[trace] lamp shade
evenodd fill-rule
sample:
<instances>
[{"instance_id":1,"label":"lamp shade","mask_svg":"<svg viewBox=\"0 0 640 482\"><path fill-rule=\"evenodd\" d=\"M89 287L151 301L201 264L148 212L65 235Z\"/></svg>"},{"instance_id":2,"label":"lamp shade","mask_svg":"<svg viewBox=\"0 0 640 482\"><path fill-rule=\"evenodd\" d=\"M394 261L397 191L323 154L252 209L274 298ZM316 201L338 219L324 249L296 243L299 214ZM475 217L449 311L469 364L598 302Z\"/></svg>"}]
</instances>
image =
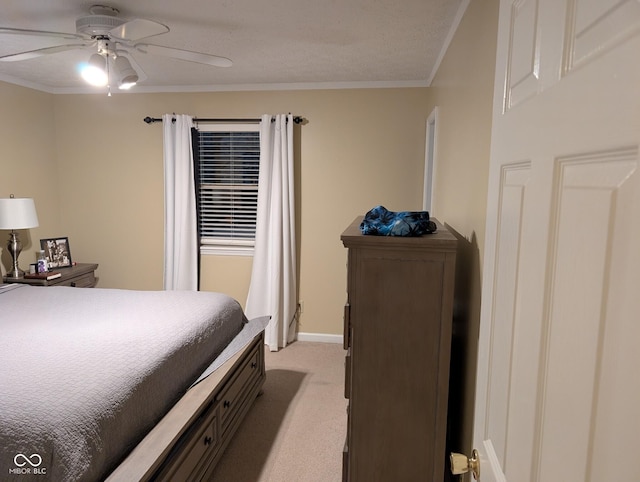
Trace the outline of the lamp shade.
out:
<instances>
[{"instance_id":1,"label":"lamp shade","mask_svg":"<svg viewBox=\"0 0 640 482\"><path fill-rule=\"evenodd\" d=\"M122 56L118 56L115 61L115 66L120 76L119 87L121 89L127 90L137 83L139 79L137 72L132 68L130 61L126 57Z\"/></svg>"},{"instance_id":2,"label":"lamp shade","mask_svg":"<svg viewBox=\"0 0 640 482\"><path fill-rule=\"evenodd\" d=\"M95 53L90 58L88 62L81 70L81 75L85 81L94 86L105 86L108 84L107 63L106 58L99 54Z\"/></svg>"},{"instance_id":3,"label":"lamp shade","mask_svg":"<svg viewBox=\"0 0 640 482\"><path fill-rule=\"evenodd\" d=\"M34 201L30 198L2 198L0 201L0 229L12 230L33 228L39 225Z\"/></svg>"}]
</instances>

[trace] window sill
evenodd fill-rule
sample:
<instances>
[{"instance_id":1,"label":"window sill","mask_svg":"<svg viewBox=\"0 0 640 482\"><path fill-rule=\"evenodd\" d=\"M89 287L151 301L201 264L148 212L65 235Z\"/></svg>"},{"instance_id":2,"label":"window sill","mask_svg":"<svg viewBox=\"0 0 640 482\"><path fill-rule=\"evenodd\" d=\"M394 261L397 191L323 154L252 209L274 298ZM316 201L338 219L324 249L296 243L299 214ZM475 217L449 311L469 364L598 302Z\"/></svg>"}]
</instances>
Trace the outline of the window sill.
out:
<instances>
[{"instance_id":1,"label":"window sill","mask_svg":"<svg viewBox=\"0 0 640 482\"><path fill-rule=\"evenodd\" d=\"M200 255L238 256L253 256L254 252L254 246L215 246L209 245L207 246L200 246Z\"/></svg>"}]
</instances>

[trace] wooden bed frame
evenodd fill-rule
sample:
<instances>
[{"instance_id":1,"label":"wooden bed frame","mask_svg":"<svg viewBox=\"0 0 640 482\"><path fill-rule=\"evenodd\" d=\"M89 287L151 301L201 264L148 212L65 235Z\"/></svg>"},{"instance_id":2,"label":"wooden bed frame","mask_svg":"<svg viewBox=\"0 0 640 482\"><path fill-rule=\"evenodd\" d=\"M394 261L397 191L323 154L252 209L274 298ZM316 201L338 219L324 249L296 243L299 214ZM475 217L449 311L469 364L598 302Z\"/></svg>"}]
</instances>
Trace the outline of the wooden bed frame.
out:
<instances>
[{"instance_id":1,"label":"wooden bed frame","mask_svg":"<svg viewBox=\"0 0 640 482\"><path fill-rule=\"evenodd\" d=\"M260 332L253 340L209 376L190 389L133 450L126 458L107 478L108 482L126 481L203 480L210 478L223 452L260 391L266 377L264 361L264 332Z\"/></svg>"}]
</instances>

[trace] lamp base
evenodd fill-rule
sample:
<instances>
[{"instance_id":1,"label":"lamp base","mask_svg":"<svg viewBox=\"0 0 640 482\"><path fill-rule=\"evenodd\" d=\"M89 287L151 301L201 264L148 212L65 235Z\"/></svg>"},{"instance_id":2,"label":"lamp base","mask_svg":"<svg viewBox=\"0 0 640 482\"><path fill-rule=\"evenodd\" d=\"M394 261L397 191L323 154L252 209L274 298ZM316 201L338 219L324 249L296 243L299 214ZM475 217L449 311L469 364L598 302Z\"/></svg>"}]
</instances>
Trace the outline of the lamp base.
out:
<instances>
[{"instance_id":1,"label":"lamp base","mask_svg":"<svg viewBox=\"0 0 640 482\"><path fill-rule=\"evenodd\" d=\"M14 279L19 278L24 278L26 272L20 269L19 268L16 272L13 268L12 270L7 272L5 276L8 278Z\"/></svg>"},{"instance_id":2,"label":"lamp base","mask_svg":"<svg viewBox=\"0 0 640 482\"><path fill-rule=\"evenodd\" d=\"M18 258L20 253L22 249L22 245L18 237L18 233L12 230L10 234L10 238L7 245L8 249L12 256L13 261L11 270L7 272L6 276L9 278L23 278L25 273L24 271L19 268L18 263Z\"/></svg>"},{"instance_id":3,"label":"lamp base","mask_svg":"<svg viewBox=\"0 0 640 482\"><path fill-rule=\"evenodd\" d=\"M13 270L10 271L4 276L8 279L19 279L24 278L25 273L22 269L18 269L17 273Z\"/></svg>"}]
</instances>

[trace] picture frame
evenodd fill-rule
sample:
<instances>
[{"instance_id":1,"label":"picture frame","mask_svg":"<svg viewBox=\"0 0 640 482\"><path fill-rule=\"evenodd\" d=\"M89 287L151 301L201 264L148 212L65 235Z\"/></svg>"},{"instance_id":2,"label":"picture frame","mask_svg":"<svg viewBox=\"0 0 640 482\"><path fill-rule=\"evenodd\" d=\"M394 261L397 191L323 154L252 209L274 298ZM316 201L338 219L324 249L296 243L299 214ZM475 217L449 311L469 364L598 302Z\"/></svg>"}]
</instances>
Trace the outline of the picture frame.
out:
<instances>
[{"instance_id":1,"label":"picture frame","mask_svg":"<svg viewBox=\"0 0 640 482\"><path fill-rule=\"evenodd\" d=\"M45 254L47 261L48 269L68 267L72 266L72 261L68 237L58 237L56 238L50 238L40 239L40 245Z\"/></svg>"}]
</instances>

